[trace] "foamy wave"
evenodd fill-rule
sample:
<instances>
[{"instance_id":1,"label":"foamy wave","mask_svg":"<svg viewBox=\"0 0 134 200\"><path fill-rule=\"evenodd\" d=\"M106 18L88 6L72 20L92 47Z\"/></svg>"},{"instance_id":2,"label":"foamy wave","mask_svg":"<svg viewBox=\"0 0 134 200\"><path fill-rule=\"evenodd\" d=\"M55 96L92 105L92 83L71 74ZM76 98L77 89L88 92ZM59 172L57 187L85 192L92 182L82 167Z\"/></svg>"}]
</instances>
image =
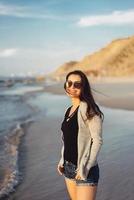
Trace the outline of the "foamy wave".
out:
<instances>
[{"instance_id":1,"label":"foamy wave","mask_svg":"<svg viewBox=\"0 0 134 200\"><path fill-rule=\"evenodd\" d=\"M4 168L4 177L2 182L0 185L0 198L1 198L8 195L10 192L14 192L15 191L15 187L19 182L22 178L20 172L19 173L18 161L19 153L18 148L21 141L22 136L24 135L24 131L22 127L29 124L30 123L34 121L32 120L28 120L21 124L17 124L16 128L7 136L5 136L5 147L6 157L5 155L6 160Z\"/></svg>"}]
</instances>

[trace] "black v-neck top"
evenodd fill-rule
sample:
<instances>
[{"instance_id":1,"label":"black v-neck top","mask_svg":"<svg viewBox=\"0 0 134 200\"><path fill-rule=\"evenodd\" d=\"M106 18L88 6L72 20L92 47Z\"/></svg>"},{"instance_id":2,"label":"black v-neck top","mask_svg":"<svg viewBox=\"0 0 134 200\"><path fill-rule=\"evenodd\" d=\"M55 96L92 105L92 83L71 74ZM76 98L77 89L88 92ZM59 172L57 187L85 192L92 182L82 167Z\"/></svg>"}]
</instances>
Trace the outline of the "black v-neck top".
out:
<instances>
[{"instance_id":1,"label":"black v-neck top","mask_svg":"<svg viewBox=\"0 0 134 200\"><path fill-rule=\"evenodd\" d=\"M76 109L69 117L69 113L70 111L72 106L68 108L65 114L65 116L61 126L61 129L63 133L64 147L64 160L70 161L71 162L76 165L77 165L77 160L78 154L77 143L78 131L78 127L77 114L79 105Z\"/></svg>"}]
</instances>

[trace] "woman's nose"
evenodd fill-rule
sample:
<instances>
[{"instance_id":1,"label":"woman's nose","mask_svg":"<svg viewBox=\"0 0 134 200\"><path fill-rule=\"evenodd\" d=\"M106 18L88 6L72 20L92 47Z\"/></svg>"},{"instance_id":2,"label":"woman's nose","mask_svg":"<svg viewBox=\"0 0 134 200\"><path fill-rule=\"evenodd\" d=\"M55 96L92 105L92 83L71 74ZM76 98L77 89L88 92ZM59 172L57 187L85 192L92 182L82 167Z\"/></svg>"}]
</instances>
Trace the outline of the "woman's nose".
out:
<instances>
[{"instance_id":1,"label":"woman's nose","mask_svg":"<svg viewBox=\"0 0 134 200\"><path fill-rule=\"evenodd\" d=\"M75 88L73 83L70 88L74 88L73 89Z\"/></svg>"}]
</instances>

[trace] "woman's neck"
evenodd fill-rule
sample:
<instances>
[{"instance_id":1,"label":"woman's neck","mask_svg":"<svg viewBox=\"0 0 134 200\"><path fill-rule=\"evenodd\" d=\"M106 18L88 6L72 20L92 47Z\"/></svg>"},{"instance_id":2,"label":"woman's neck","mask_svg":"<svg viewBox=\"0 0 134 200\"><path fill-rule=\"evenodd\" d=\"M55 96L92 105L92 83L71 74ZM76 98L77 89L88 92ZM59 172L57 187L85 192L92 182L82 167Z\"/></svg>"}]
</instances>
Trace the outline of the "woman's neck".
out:
<instances>
[{"instance_id":1,"label":"woman's neck","mask_svg":"<svg viewBox=\"0 0 134 200\"><path fill-rule=\"evenodd\" d=\"M80 99L76 98L72 98L71 100L72 102L72 106L75 107L79 106L80 102Z\"/></svg>"}]
</instances>

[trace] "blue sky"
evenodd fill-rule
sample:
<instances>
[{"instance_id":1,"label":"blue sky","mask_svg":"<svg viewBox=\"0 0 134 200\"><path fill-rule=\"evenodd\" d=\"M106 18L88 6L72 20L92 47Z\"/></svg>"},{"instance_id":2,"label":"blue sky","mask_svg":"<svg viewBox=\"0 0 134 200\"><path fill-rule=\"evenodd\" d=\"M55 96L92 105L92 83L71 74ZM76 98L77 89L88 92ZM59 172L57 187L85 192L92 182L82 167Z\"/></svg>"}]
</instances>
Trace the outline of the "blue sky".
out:
<instances>
[{"instance_id":1,"label":"blue sky","mask_svg":"<svg viewBox=\"0 0 134 200\"><path fill-rule=\"evenodd\" d=\"M17 74L21 75L26 74L31 75L48 73L54 70L59 66L64 63L71 60L79 60L105 46L113 40L134 35L134 1L130 0L124 1L118 0L96 0L92 1L88 0L25 0L0 0L0 75L12 75Z\"/></svg>"}]
</instances>

